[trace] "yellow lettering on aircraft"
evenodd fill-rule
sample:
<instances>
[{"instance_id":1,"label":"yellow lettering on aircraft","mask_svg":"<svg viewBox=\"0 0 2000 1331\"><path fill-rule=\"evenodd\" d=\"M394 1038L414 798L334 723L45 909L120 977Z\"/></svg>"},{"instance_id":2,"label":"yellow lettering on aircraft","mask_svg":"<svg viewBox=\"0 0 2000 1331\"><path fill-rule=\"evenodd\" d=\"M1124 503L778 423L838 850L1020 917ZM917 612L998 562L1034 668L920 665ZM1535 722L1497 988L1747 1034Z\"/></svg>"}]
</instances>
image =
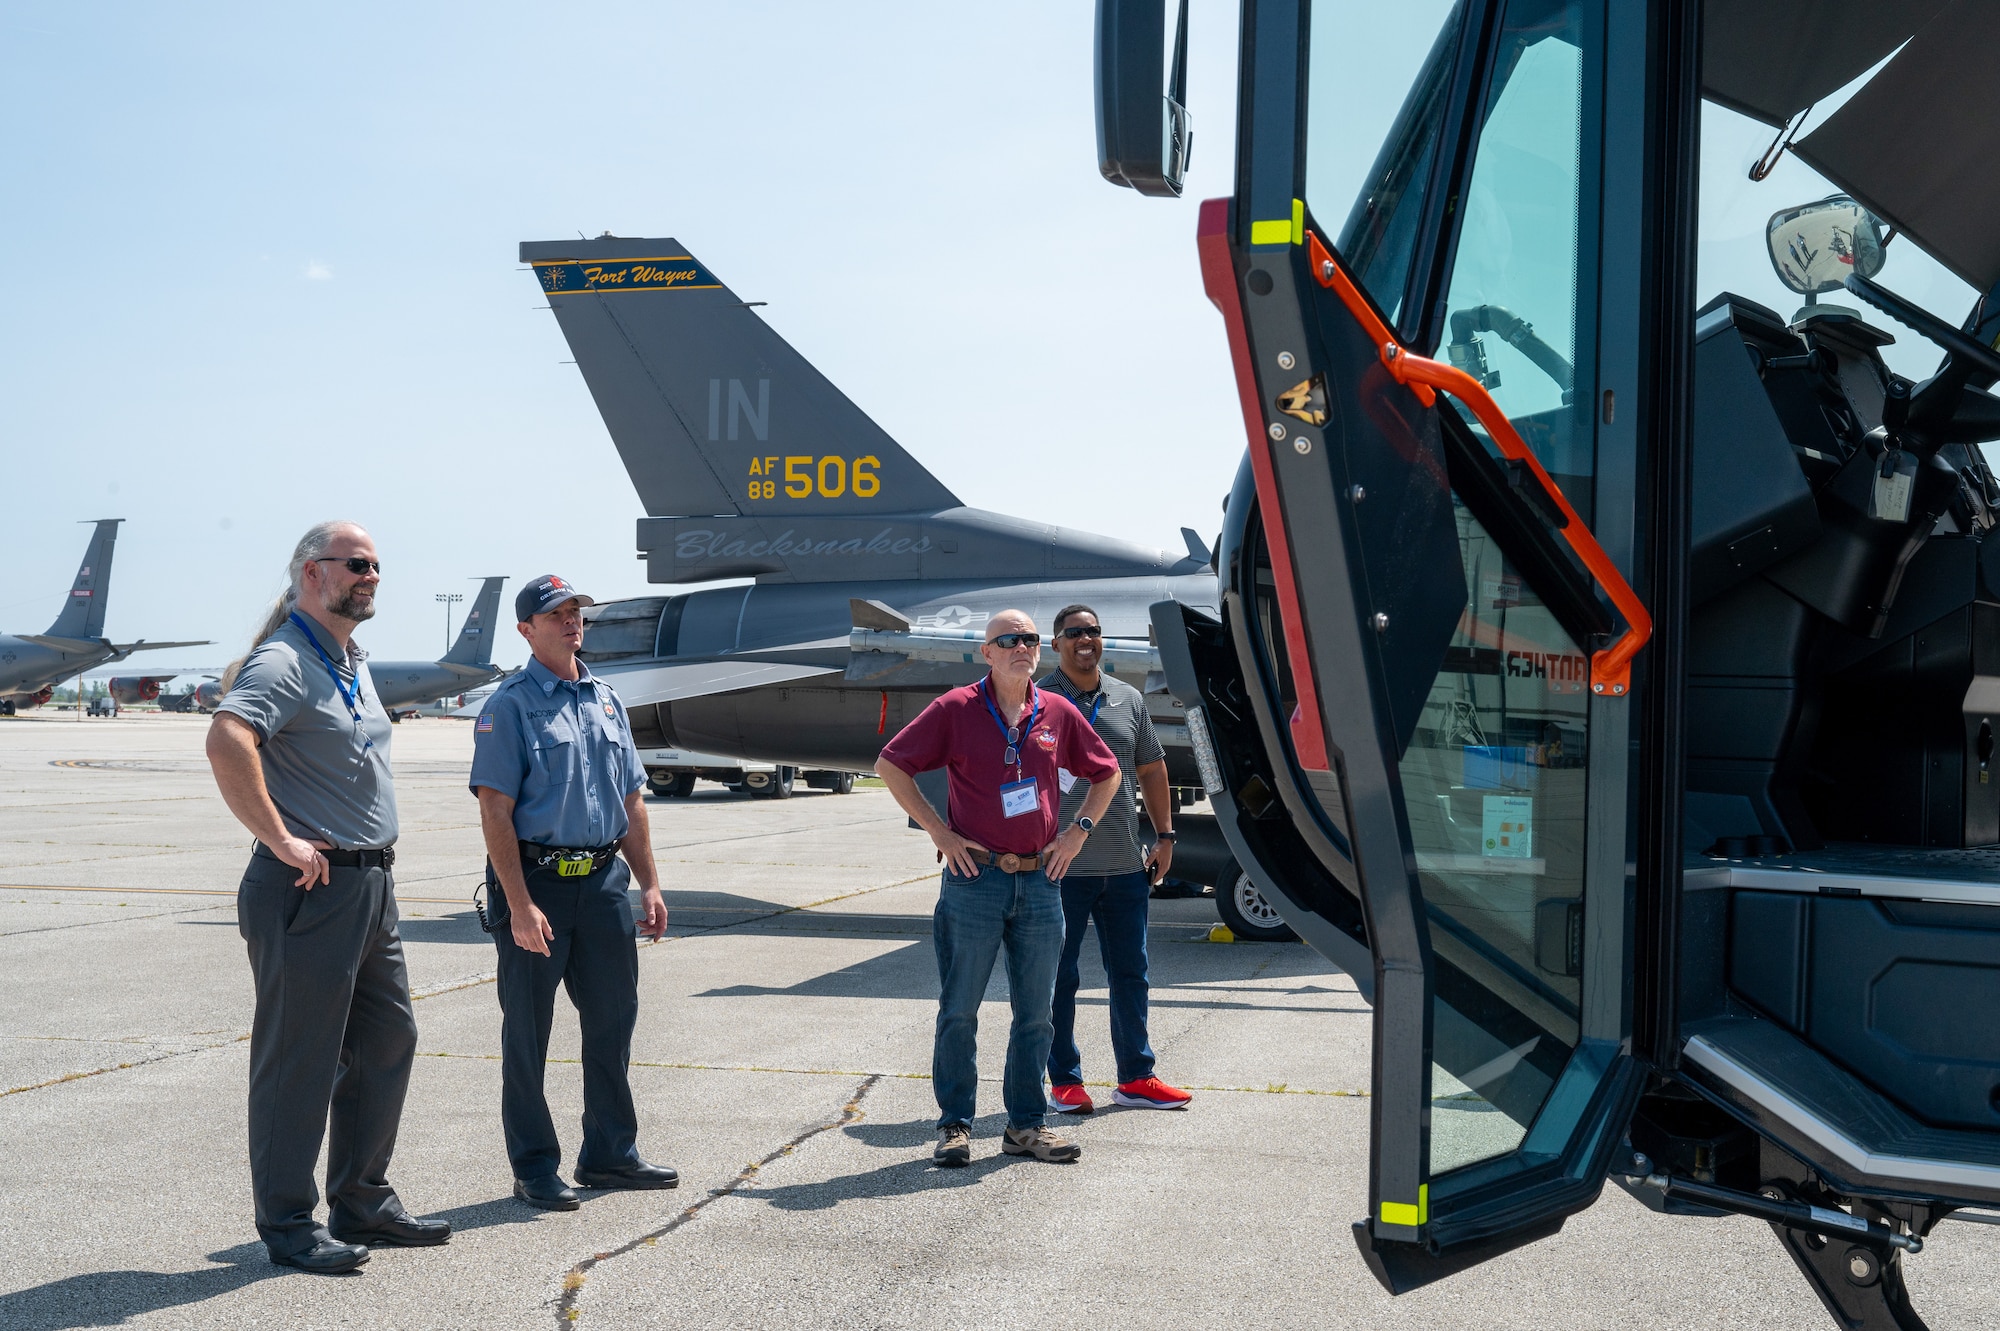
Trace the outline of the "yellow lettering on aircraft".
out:
<instances>
[{"instance_id":1,"label":"yellow lettering on aircraft","mask_svg":"<svg viewBox=\"0 0 2000 1331\"><path fill-rule=\"evenodd\" d=\"M746 479L746 496L752 500L777 498L778 481L760 478L777 476L782 461L783 492L788 498L799 499L814 497L833 499L850 493L861 498L873 498L880 495L879 458L872 454L850 459L839 455L801 456L751 458Z\"/></svg>"}]
</instances>

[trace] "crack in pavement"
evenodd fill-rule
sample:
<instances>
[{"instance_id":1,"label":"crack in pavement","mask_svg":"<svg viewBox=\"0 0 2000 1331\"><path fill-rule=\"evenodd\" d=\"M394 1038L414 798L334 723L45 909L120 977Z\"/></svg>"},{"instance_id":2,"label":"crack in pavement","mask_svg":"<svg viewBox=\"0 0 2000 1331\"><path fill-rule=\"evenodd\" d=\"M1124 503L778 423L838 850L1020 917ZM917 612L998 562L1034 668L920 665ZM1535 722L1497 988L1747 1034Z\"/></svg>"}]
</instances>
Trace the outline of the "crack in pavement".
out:
<instances>
[{"instance_id":1,"label":"crack in pavement","mask_svg":"<svg viewBox=\"0 0 2000 1331\"><path fill-rule=\"evenodd\" d=\"M653 1246L657 1241L693 1220L705 1207L748 1186L762 1168L791 1153L813 1137L851 1124L865 1117L860 1104L884 1074L871 1074L861 1081L837 1118L809 1128L768 1154L746 1165L731 1181L679 1212L667 1223L616 1248L595 1254L573 1265L564 1275L561 1294L555 1304L557 1328L566 1328L576 1323L582 1314L578 1302L590 1272L601 1263L620 1257L644 1246Z\"/></svg>"}]
</instances>

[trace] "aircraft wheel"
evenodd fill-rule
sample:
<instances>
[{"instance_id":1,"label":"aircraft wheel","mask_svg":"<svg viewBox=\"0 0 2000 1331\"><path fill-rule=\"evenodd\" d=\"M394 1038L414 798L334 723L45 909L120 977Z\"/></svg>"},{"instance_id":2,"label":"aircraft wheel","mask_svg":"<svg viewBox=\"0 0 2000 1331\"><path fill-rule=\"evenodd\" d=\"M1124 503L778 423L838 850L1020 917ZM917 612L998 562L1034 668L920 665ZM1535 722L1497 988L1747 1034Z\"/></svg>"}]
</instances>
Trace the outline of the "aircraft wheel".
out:
<instances>
[{"instance_id":1,"label":"aircraft wheel","mask_svg":"<svg viewBox=\"0 0 2000 1331\"><path fill-rule=\"evenodd\" d=\"M1220 919L1237 937L1246 941L1283 942L1295 940L1297 936L1268 901L1248 873L1231 866L1233 870L1217 888L1215 898Z\"/></svg>"},{"instance_id":2,"label":"aircraft wheel","mask_svg":"<svg viewBox=\"0 0 2000 1331\"><path fill-rule=\"evenodd\" d=\"M836 774L831 790L832 794L841 795L851 794L855 787L855 774L843 771Z\"/></svg>"}]
</instances>

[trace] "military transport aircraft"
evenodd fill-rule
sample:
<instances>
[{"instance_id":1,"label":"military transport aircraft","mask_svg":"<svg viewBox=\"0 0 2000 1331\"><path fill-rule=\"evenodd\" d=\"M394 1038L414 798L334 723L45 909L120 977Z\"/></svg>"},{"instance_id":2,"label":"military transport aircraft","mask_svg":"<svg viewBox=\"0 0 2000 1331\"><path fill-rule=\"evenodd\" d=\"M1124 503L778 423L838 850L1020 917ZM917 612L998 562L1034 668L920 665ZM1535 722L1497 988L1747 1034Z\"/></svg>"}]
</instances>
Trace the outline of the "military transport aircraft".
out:
<instances>
[{"instance_id":1,"label":"military transport aircraft","mask_svg":"<svg viewBox=\"0 0 2000 1331\"><path fill-rule=\"evenodd\" d=\"M94 532L61 613L45 633L34 635L0 634L0 715L14 715L19 708L37 706L49 700L55 685L93 667L121 660L140 650L208 645L206 641L114 644L100 636L104 622L113 551L120 519L96 520Z\"/></svg>"},{"instance_id":2,"label":"military transport aircraft","mask_svg":"<svg viewBox=\"0 0 2000 1331\"><path fill-rule=\"evenodd\" d=\"M1197 244L1203 283L1226 327L1249 443L1218 551L1221 614L1163 602L1154 615L1163 660L1231 845L1302 933L1355 976L1374 1004L1369 1199L1354 1236L1373 1274L1399 1293L1551 1234L1613 1179L1658 1211L1767 1219L1838 1326L1921 1329L1902 1272L1946 1218L2000 1223L2000 782L1993 777L2000 699L2000 492L1978 446L2000 437L2000 188L1973 164L2000 156L2000 6L1973 0L1476 0L1388 7L1347 0L1246 0L1242 10L1235 194L1203 205ZM1099 0L1100 168L1113 182L1177 194L1185 132L1185 20L1169 63L1162 0ZM1697 174L1705 144L1747 142L1753 181L1809 180L1812 194L1768 197ZM1944 317L1874 281L1885 265L1957 297ZM1882 350L1912 336L1937 350L1914 362L1915 378L1891 372ZM1384 138L1371 169L1341 159L1361 125ZM1363 77L1407 70L1400 111Z\"/></svg>"},{"instance_id":3,"label":"military transport aircraft","mask_svg":"<svg viewBox=\"0 0 2000 1331\"><path fill-rule=\"evenodd\" d=\"M411 712L422 705L444 697L466 693L501 677L506 671L492 662L499 621L498 608L504 576L488 576L484 580L458 636L445 656L435 661L369 661L369 671L385 709L394 717Z\"/></svg>"},{"instance_id":4,"label":"military transport aircraft","mask_svg":"<svg viewBox=\"0 0 2000 1331\"><path fill-rule=\"evenodd\" d=\"M982 674L977 646L991 613L1018 606L1046 627L1061 606L1080 601L1096 608L1107 635L1106 668L1142 687L1150 673L1173 781L1187 788L1198 782L1185 735L1148 643L1150 603L1172 597L1217 613L1211 554L1191 529L1179 554L967 507L777 334L676 239L603 238L523 243L520 257L533 268L648 515L638 523L638 544L653 582L682 584L748 578L748 584L612 602L591 609L583 657L617 684L642 749L681 748L816 769L870 771L883 743L942 691Z\"/></svg>"}]
</instances>

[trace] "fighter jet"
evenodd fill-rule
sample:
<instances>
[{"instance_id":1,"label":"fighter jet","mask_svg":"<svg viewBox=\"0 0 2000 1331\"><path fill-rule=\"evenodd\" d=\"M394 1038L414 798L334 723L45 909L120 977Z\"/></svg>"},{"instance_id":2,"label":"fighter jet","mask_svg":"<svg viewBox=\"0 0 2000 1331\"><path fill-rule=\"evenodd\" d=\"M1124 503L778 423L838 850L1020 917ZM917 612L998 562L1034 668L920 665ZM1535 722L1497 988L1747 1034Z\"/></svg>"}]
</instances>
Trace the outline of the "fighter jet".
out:
<instances>
[{"instance_id":1,"label":"fighter jet","mask_svg":"<svg viewBox=\"0 0 2000 1331\"><path fill-rule=\"evenodd\" d=\"M114 547L120 518L99 520L61 613L45 633L36 635L0 635L0 715L13 716L19 708L37 706L49 699L56 683L99 665L124 660L135 651L206 645L208 641L115 644L101 637Z\"/></svg>"},{"instance_id":2,"label":"fighter jet","mask_svg":"<svg viewBox=\"0 0 2000 1331\"><path fill-rule=\"evenodd\" d=\"M1152 700L1176 785L1199 784L1188 743L1148 642L1150 601L1176 598L1216 613L1217 585L1207 546L1189 529L1179 554L968 507L786 342L677 240L603 237L521 245L649 516L638 523L637 543L652 582L683 584L749 577L745 584L605 603L591 610L583 657L621 690L641 749L684 748L812 768L868 771L886 741L940 692L984 673L976 648L986 619L1002 608L1023 608L1048 632L1056 611L1071 602L1092 605L1107 632L1107 668L1156 689Z\"/></svg>"},{"instance_id":3,"label":"fighter jet","mask_svg":"<svg viewBox=\"0 0 2000 1331\"><path fill-rule=\"evenodd\" d=\"M501 677L506 672L492 663L498 603L505 576L486 577L455 642L445 656L435 661L369 661L369 670L385 708L393 717L414 711L421 705L449 695L462 694Z\"/></svg>"}]
</instances>

